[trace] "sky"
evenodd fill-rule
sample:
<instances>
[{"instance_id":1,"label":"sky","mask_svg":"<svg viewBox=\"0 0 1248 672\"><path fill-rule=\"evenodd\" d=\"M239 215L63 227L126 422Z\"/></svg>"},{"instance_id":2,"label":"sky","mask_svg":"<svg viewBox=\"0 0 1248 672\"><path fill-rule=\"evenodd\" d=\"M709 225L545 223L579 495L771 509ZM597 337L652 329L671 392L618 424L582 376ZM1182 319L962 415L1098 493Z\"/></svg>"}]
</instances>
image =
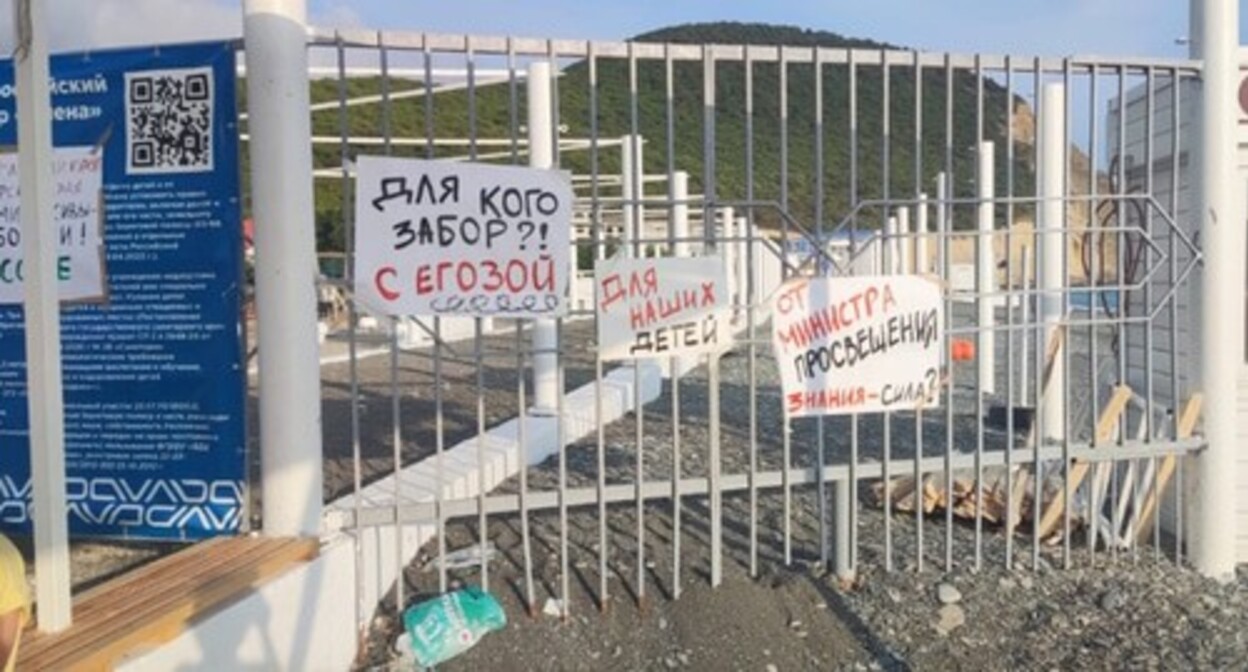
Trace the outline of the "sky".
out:
<instances>
[{"instance_id":1,"label":"sky","mask_svg":"<svg viewBox=\"0 0 1248 672\"><path fill-rule=\"evenodd\" d=\"M628 0L609 2L594 0L309 0L310 21L319 26L582 39L619 39L677 23L724 20L768 22L824 30L931 51L972 51L1026 55L1124 55L1185 56L1186 47L1176 42L1187 34L1188 4L1179 0L869 0ZM241 32L241 0L45 0L50 3L53 49L64 50L238 36ZM0 50L10 51L12 43L12 0L0 2Z\"/></svg>"}]
</instances>

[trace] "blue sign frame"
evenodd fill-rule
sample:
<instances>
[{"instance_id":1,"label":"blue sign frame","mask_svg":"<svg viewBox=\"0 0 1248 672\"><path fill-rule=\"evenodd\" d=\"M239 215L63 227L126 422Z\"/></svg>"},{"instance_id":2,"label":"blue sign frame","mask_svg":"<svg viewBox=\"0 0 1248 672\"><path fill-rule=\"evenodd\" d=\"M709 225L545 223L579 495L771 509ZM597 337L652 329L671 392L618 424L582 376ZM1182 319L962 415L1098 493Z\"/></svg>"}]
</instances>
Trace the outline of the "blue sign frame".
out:
<instances>
[{"instance_id":1,"label":"blue sign frame","mask_svg":"<svg viewBox=\"0 0 1248 672\"><path fill-rule=\"evenodd\" d=\"M245 519L247 461L245 416L246 384L242 312L242 238L234 42L215 42L54 55L50 62L54 145L102 148L106 296L101 302L62 306L62 344L70 533L95 536L190 540L239 531ZM20 306L0 306L0 528L23 533L30 530L30 476L23 317ZM12 61L0 61L0 145L16 146L16 108Z\"/></svg>"}]
</instances>

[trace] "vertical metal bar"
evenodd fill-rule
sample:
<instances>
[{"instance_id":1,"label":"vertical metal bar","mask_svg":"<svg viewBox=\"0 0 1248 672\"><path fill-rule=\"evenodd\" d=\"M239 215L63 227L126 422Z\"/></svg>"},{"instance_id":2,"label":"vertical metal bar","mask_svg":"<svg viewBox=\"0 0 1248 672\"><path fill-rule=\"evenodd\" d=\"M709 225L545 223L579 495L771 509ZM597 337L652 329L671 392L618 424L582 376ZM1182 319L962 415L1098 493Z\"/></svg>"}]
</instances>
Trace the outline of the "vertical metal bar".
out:
<instances>
[{"instance_id":1,"label":"vertical metal bar","mask_svg":"<svg viewBox=\"0 0 1248 672\"><path fill-rule=\"evenodd\" d=\"M913 114L914 124L913 146L914 164L914 186L913 195L917 200L923 192L922 180L923 155L922 132L923 114L923 76L920 51L915 50L913 54L914 100ZM924 475L922 470L923 446L923 410L921 406L915 413L915 436L914 479L917 494L923 491ZM924 519L922 506L915 506L916 564L917 571L921 572L924 568ZM915 207L924 208L924 213L915 217L917 235L925 238L928 234L926 227L926 202L919 199ZM921 239L916 236L914 273L925 273L928 267L925 258L919 259L917 241ZM917 231L919 224L923 224L923 230Z\"/></svg>"},{"instance_id":2,"label":"vertical metal bar","mask_svg":"<svg viewBox=\"0 0 1248 672\"><path fill-rule=\"evenodd\" d=\"M569 542L567 484L567 429L564 411L566 387L566 375L564 317L558 317L555 323L556 334L555 343L557 347L556 358L556 432L559 450L559 495L558 499L560 526L560 599L562 607L562 617L565 622L570 617L569 564ZM560 109L559 76L552 76L550 85L552 134L551 143L552 169L557 170L561 169L561 155L558 130L561 124ZM550 73L556 75L559 71L554 42L548 39L546 45Z\"/></svg>"},{"instance_id":3,"label":"vertical metal bar","mask_svg":"<svg viewBox=\"0 0 1248 672\"><path fill-rule=\"evenodd\" d=\"M984 502L983 489L984 417L985 413L984 397L986 389L995 389L995 384L991 381L983 381L977 366L976 385L976 419L977 431L975 451L975 485L976 499L974 531L974 571L979 572L982 568L983 544L983 508L979 503ZM975 57L976 83L976 150L977 156L984 151L984 78L981 56L977 53ZM996 185L991 174L984 174L982 161L977 161L977 189L987 181ZM983 292L995 293L995 287L979 287L981 294L978 301L992 301L993 299L983 296ZM995 349L995 333L990 331L986 340L990 349ZM988 250L993 249L991 236L986 243ZM978 329L984 329L986 325L977 323ZM980 353L979 357L985 357L993 353ZM985 260L977 258L977 263L986 264ZM947 494L951 501L952 489ZM982 245L976 245L977 250L982 249ZM978 235L985 235L981 230ZM989 173L996 165L990 167Z\"/></svg>"},{"instance_id":4,"label":"vertical metal bar","mask_svg":"<svg viewBox=\"0 0 1248 672\"><path fill-rule=\"evenodd\" d=\"M882 130L881 139L882 197L885 203L881 213L881 229L891 214L891 208L888 202L890 195L891 151L891 93L890 70L887 51L882 49L879 53L881 64L881 118ZM882 465L884 483L891 483L892 421L892 412L885 411L882 415L883 428ZM884 533L885 539L885 562L886 570L891 571L893 567L893 554L891 497L885 497ZM922 509L921 490L916 490L916 507ZM890 253L888 266L884 272L893 273L894 262ZM885 242L886 249L892 249L896 246L891 236Z\"/></svg>"},{"instance_id":5,"label":"vertical metal bar","mask_svg":"<svg viewBox=\"0 0 1248 672\"><path fill-rule=\"evenodd\" d=\"M445 436L443 415L442 354L442 326L440 317L435 316L433 321L435 340L433 348L433 375L435 423L435 459L437 519L439 593L445 593L448 589L448 577L446 561L446 518L444 510L445 468L444 462ZM435 158L434 96L424 96L425 158L431 159ZM432 56L426 36L423 41L422 50L424 72L423 84L426 89L433 87L432 66Z\"/></svg>"},{"instance_id":6,"label":"vertical metal bar","mask_svg":"<svg viewBox=\"0 0 1248 672\"><path fill-rule=\"evenodd\" d=\"M1170 213L1172 221L1178 221L1179 212L1180 166L1181 143L1180 136L1182 79L1179 68L1173 68L1171 75L1171 134L1171 158ZM1171 435L1176 441L1179 437L1178 428L1181 406L1180 367L1178 337L1178 294L1171 297L1169 306L1170 330L1171 407L1170 412L1172 424ZM1169 232L1169 282L1176 283L1179 273L1177 235L1172 226ZM1156 490L1155 494L1158 510L1155 516L1154 544L1160 549L1161 543L1160 529L1162 493ZM1181 472L1177 472L1173 488L1175 494L1175 522L1181 521L1179 494L1182 488ZM1176 525L1174 562L1179 565L1181 556L1181 536ZM1175 456L1177 466L1182 464L1182 456ZM1185 292L1182 296L1191 296Z\"/></svg>"},{"instance_id":7,"label":"vertical metal bar","mask_svg":"<svg viewBox=\"0 0 1248 672\"><path fill-rule=\"evenodd\" d=\"M940 194L941 208L946 214L941 218L945 228L940 234L943 245L945 266L943 270L946 287L945 311L952 325L953 308L951 283L952 256L949 245L952 240L954 209L950 201L956 192L955 185L956 181L953 169L954 152L953 121L954 87L954 71L950 55L946 54L944 66L945 76L945 180L947 193ZM947 381L945 464L945 491L951 494L953 487L952 453L954 449L955 403L955 362L949 357ZM945 526L945 572L953 571L953 507L946 507Z\"/></svg>"},{"instance_id":8,"label":"vertical metal bar","mask_svg":"<svg viewBox=\"0 0 1248 672\"><path fill-rule=\"evenodd\" d=\"M814 86L814 149L815 192L814 211L816 238L821 254L825 251L823 213L824 184L823 127L823 101L822 64L819 47L815 46L812 51ZM826 460L825 418L821 416L816 421L816 465L818 472L817 486L819 525L820 565L826 569L829 563L828 497L824 475ZM836 548L838 559L845 544L845 527L839 523L840 509L838 505L838 519L835 531L837 538ZM834 487L838 493L845 491L839 481ZM838 574L846 570L844 566L837 564ZM817 264L823 266L822 255ZM825 272L820 267L819 276Z\"/></svg>"},{"instance_id":9,"label":"vertical metal bar","mask_svg":"<svg viewBox=\"0 0 1248 672\"><path fill-rule=\"evenodd\" d=\"M1090 261L1088 283L1093 293L1089 299L1089 319L1088 336L1089 340L1090 416L1092 440L1093 446L1097 443L1096 426L1100 413L1100 376L1098 312L1096 306L1102 296L1098 287L1103 280L1100 276L1103 260L1097 260L1096 242L1105 232L1093 229L1086 238L1085 246L1089 246L1084 254ZM1088 152L1089 158L1088 193L1092 196L1088 203L1088 227L1099 227L1098 186L1098 153L1099 149L1097 129L1098 111L1098 67L1092 64L1089 68L1090 85L1089 90L1089 115L1090 135ZM1094 560L1096 555L1097 533L1100 517L1099 490L1096 485L1100 468L1099 464L1095 470L1092 486L1088 488L1088 515L1090 530L1088 537L1089 557Z\"/></svg>"},{"instance_id":10,"label":"vertical metal bar","mask_svg":"<svg viewBox=\"0 0 1248 672\"><path fill-rule=\"evenodd\" d=\"M356 528L353 542L356 567L363 567L364 553L362 540L363 534L359 526L363 506L362 483L362 457L359 426L359 384L357 355L356 308L354 297L348 294L348 333L349 391L353 492L353 506ZM350 128L347 122L345 52L343 41L340 35L336 40L338 115L338 124L340 137L339 160L341 175L342 202L344 265L343 279L348 287L354 287L353 241L354 221L350 172L348 166L351 157L349 144ZM355 577L357 633L363 635L367 627L364 573L358 570Z\"/></svg>"},{"instance_id":11,"label":"vertical metal bar","mask_svg":"<svg viewBox=\"0 0 1248 672\"><path fill-rule=\"evenodd\" d=\"M476 417L477 421L476 464L478 471L477 485L480 570L480 585L483 590L489 590L488 543L489 536L485 500L487 495L485 445L486 429L483 338L484 334L484 323L482 318L474 317L474 364L476 371ZM467 38L465 46L467 107L469 144L468 153L471 162L477 159L477 99L474 50L471 38Z\"/></svg>"},{"instance_id":12,"label":"vertical metal bar","mask_svg":"<svg viewBox=\"0 0 1248 672\"><path fill-rule=\"evenodd\" d=\"M708 477L711 545L711 586L716 587L722 582L722 497L720 479L720 434L719 361L717 355L711 353L708 357L708 406L709 434ZM711 210L716 199L716 155L715 151L716 109L716 67L713 49L703 46L704 152L704 235L708 248L714 243Z\"/></svg>"},{"instance_id":13,"label":"vertical metal bar","mask_svg":"<svg viewBox=\"0 0 1248 672\"><path fill-rule=\"evenodd\" d=\"M633 256L640 258L644 252L640 241L644 234L645 228L638 202L644 195L645 168L641 160L639 143L632 140L639 136L638 85L637 63L633 42L628 42L628 78L630 129L630 145L628 149L635 177L631 181L632 192L626 196L633 214L633 227L632 238L634 245ZM645 599L645 519L643 489L644 475L644 408L641 391L640 365L636 361L633 366L634 376L634 395L636 466L635 494L637 585L636 594L640 604Z\"/></svg>"},{"instance_id":14,"label":"vertical metal bar","mask_svg":"<svg viewBox=\"0 0 1248 672\"><path fill-rule=\"evenodd\" d=\"M524 324L522 320L515 320L515 333L517 400L517 464L519 472L519 497L525 600L526 610L530 616L536 615L536 607L533 574L531 531L528 508L528 489L527 474L529 466L529 457L527 427L526 370L524 335ZM508 36L507 42L508 98L508 119L511 159L512 164L519 164L519 142L518 79L516 75L515 49L513 39Z\"/></svg>"},{"instance_id":15,"label":"vertical metal bar","mask_svg":"<svg viewBox=\"0 0 1248 672\"><path fill-rule=\"evenodd\" d=\"M1069 569L1071 552L1071 512L1074 505L1070 479L1072 463L1070 456L1071 428L1071 408L1070 379L1063 376L1063 389L1058 392L1065 398L1062 405L1063 492L1068 494L1063 504L1063 517L1062 526L1063 548L1062 560L1064 569ZM1069 237L1073 228L1071 224L1071 206L1068 199L1071 192L1071 163L1074 154L1067 149L1063 151L1062 180L1063 208L1062 212L1065 231L1062 238L1064 264L1062 271L1065 285L1069 285L1071 275L1069 267ZM1072 118L1071 111L1073 96L1071 85L1071 62L1068 57L1063 64L1063 126L1063 148L1070 148L1072 143ZM1062 298L1064 319L1068 319L1071 313L1070 294L1067 287L1063 286ZM1064 359L1063 371L1069 372L1072 348L1069 342L1059 353ZM1095 307L1089 297L1089 308Z\"/></svg>"},{"instance_id":16,"label":"vertical metal bar","mask_svg":"<svg viewBox=\"0 0 1248 672\"><path fill-rule=\"evenodd\" d=\"M595 347L595 380L594 384L597 464L596 475L598 518L599 610L605 612L608 602L608 548L607 505L605 494L606 480L605 432L602 386L604 371L602 360ZM597 66L598 62L594 44L591 40L587 45L590 148L592 234L594 241L594 257L597 262L605 258L605 247L603 241L599 175L600 167ZM594 317L595 335L598 331L597 288L594 293Z\"/></svg>"},{"instance_id":17,"label":"vertical metal bar","mask_svg":"<svg viewBox=\"0 0 1248 672\"><path fill-rule=\"evenodd\" d=\"M558 471L558 506L560 533L560 567L559 571L560 581L559 597L562 608L562 618L566 621L570 615L569 566L569 544L567 486L567 447L566 424L564 416L566 381L566 363L562 346L565 342L564 325L564 317L556 318L556 333L560 351L557 357L557 378L558 392L556 396L556 433L558 441ZM556 114L555 128L559 128ZM558 153L556 152L556 165L558 165ZM556 94L554 100L559 100ZM552 108L559 107L553 104Z\"/></svg>"},{"instance_id":18,"label":"vertical metal bar","mask_svg":"<svg viewBox=\"0 0 1248 672\"><path fill-rule=\"evenodd\" d=\"M1123 289L1127 282L1124 252L1127 248L1128 240L1124 234L1125 226L1123 211L1129 204L1120 198L1127 192L1126 173L1126 120L1128 113L1128 103L1126 83L1126 66L1118 66L1118 76L1119 124L1117 141L1118 171L1117 194L1119 198L1115 225L1117 229L1116 281L1118 302L1116 355L1118 366L1118 384L1125 384L1127 380L1126 361L1128 352L1126 320L1128 297ZM1122 528L1117 506L1118 494L1117 461L1111 461L1111 502L1115 504L1112 508L1111 556L1116 562L1118 553L1118 538ZM1120 430L1117 442L1121 445L1126 433Z\"/></svg>"},{"instance_id":19,"label":"vertical metal bar","mask_svg":"<svg viewBox=\"0 0 1248 672\"><path fill-rule=\"evenodd\" d=\"M851 212L850 221L851 231L849 247L850 257L857 253L857 219L856 210L858 203L857 180L858 144L857 95L857 67L854 48L847 50L848 97L849 151L850 156L848 194L848 204ZM856 570L858 566L859 524L858 493L859 427L859 418L857 413L850 415L850 484L851 514L850 565ZM891 496L889 482L884 480L886 507Z\"/></svg>"},{"instance_id":20,"label":"vertical metal bar","mask_svg":"<svg viewBox=\"0 0 1248 672\"><path fill-rule=\"evenodd\" d=\"M1032 436L1033 464L1032 487L1033 491L1032 566L1033 571L1038 570L1040 546L1039 528L1042 512L1042 496L1044 480L1044 466L1040 459L1040 449L1045 437L1043 418L1044 394L1043 375L1048 348L1043 321L1039 319L1042 297L1040 293L1043 256L1042 250L1047 246L1041 243L1040 228L1040 214L1044 203L1037 198L1033 219L1037 233L1034 246L1036 283L1036 328L1033 351L1035 359L1033 380L1035 405ZM1035 129L1042 129L1044 77L1041 58L1036 57L1033 62L1033 76L1035 104ZM1037 164L1034 189L1037 196L1041 194L1041 169ZM1042 139L1037 137L1036 152L1040 151Z\"/></svg>"},{"instance_id":21,"label":"vertical metal bar","mask_svg":"<svg viewBox=\"0 0 1248 672\"><path fill-rule=\"evenodd\" d=\"M1015 435L1014 404L1025 405L1016 399L1014 369L1015 365L1015 286L1013 276L1014 183L1015 157L1013 122L1014 106L1013 57L1006 55L1005 60L1005 98L1006 140L1005 144L1006 178L1006 273L1007 293L1006 316L1007 327L1006 350L1006 412L1005 470L1004 484L1006 497L1005 544L1004 566L1008 570L1013 569L1013 538L1014 534L1013 497ZM1025 272L1021 283L1024 291L1021 295L1025 301L1027 281Z\"/></svg>"},{"instance_id":22,"label":"vertical metal bar","mask_svg":"<svg viewBox=\"0 0 1248 672\"><path fill-rule=\"evenodd\" d=\"M399 352L398 332L399 320L392 316L389 321L390 330L389 341L389 390L391 403L393 476L394 543L396 613L401 614L405 605L404 548L400 512L402 504L402 495L400 474L402 470L402 440L400 406L400 396L398 382ZM381 31L376 34L380 64L380 93L382 100L380 124L385 154L392 154L390 85L388 66L388 53Z\"/></svg>"},{"instance_id":23,"label":"vertical metal bar","mask_svg":"<svg viewBox=\"0 0 1248 672\"><path fill-rule=\"evenodd\" d=\"M525 366L523 334L523 321L515 320L515 338L517 382L518 429L517 433L518 445L517 461L519 473L519 498L526 610L532 616L536 615L530 530L528 506L528 484L527 480L528 462L526 385L524 376Z\"/></svg>"},{"instance_id":24,"label":"vertical metal bar","mask_svg":"<svg viewBox=\"0 0 1248 672\"><path fill-rule=\"evenodd\" d=\"M779 127L780 141L779 153L780 205L785 212L789 211L788 190L788 96L787 63L785 50L782 46L778 48ZM790 471L792 466L792 422L787 416L783 419L782 450L783 472L782 480L783 514L783 549L785 566L792 565L792 500ZM789 238L788 219L782 217L782 245L787 247Z\"/></svg>"},{"instance_id":25,"label":"vertical metal bar","mask_svg":"<svg viewBox=\"0 0 1248 672\"><path fill-rule=\"evenodd\" d=\"M671 489L673 529L672 536L673 555L672 584L673 599L679 599L681 591L681 497L679 491L679 483L682 475L681 460L681 444L680 381L682 373L680 357L672 357L669 361L670 370L672 429L672 480ZM669 255L677 256L678 245L671 198L675 196L674 186L676 169L675 155L674 63L671 54L671 44L664 44L664 60L666 147L666 169L669 200L668 209L668 223ZM681 241L681 246L687 246L687 241Z\"/></svg>"},{"instance_id":26,"label":"vertical metal bar","mask_svg":"<svg viewBox=\"0 0 1248 672\"><path fill-rule=\"evenodd\" d=\"M747 295L750 301L747 305L749 404L749 565L751 578L758 576L758 492L757 488L758 446L757 349L755 342L756 338L756 305L758 301L755 273L755 231L754 208L746 210L747 246ZM752 52L747 45L745 52L745 158L746 200L753 203L755 197L754 182L754 118L753 61Z\"/></svg>"},{"instance_id":27,"label":"vertical metal bar","mask_svg":"<svg viewBox=\"0 0 1248 672\"><path fill-rule=\"evenodd\" d=\"M1154 139L1155 90L1155 68L1149 65L1146 71L1145 167L1145 191L1151 199L1154 195L1155 146ZM1145 323L1144 340L1145 394L1145 411L1143 421L1146 434L1144 443L1152 444L1155 430L1153 422L1154 396L1154 341L1153 336L1154 324L1151 320ZM1152 258L1148 251L1148 246L1141 240L1141 257L1144 267L1140 277L1145 278L1143 305L1143 314L1148 315L1152 313L1153 297ZM1138 527L1141 523L1140 508L1142 501L1140 489L1142 478L1135 481L1132 505L1132 520L1130 540L1134 561L1138 562ZM1145 203L1145 213L1141 237L1152 243L1152 203ZM1157 459L1151 456L1147 461L1148 465L1147 472L1152 474L1152 486L1156 485L1157 471Z\"/></svg>"}]
</instances>

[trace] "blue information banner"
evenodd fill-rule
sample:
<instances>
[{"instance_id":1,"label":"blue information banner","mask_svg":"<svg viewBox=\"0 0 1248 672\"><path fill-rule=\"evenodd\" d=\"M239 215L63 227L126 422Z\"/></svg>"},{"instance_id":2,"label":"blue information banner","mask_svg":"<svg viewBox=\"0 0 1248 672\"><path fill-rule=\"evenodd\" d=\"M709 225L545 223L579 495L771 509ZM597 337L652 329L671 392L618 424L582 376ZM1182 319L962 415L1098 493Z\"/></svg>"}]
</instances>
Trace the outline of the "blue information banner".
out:
<instances>
[{"instance_id":1,"label":"blue information banner","mask_svg":"<svg viewBox=\"0 0 1248 672\"><path fill-rule=\"evenodd\" d=\"M62 336L70 533L97 536L167 539L195 539L239 530L244 510L246 375L241 334L241 227L234 45L223 42L57 55L51 61L53 143L58 148L93 148L102 158L104 292L99 300L62 304ZM0 305L0 528L21 533L30 530L30 466L23 315L19 305ZM17 141L12 61L0 61L0 145L14 147ZM6 266L0 273L0 284L19 276ZM73 232L60 232L62 250ZM1 258L7 238L0 231Z\"/></svg>"}]
</instances>

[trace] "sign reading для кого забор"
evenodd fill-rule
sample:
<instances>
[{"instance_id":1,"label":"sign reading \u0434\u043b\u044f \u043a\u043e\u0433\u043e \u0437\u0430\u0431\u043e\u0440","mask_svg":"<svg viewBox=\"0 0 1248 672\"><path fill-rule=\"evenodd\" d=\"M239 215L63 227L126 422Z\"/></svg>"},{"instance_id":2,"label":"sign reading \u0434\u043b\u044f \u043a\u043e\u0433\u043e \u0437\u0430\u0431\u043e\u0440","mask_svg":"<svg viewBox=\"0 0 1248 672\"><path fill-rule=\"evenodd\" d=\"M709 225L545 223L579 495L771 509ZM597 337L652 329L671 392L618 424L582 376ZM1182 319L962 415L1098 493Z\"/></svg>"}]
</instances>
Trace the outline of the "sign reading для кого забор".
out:
<instances>
[{"instance_id":1,"label":"sign reading \u0434\u043b\u044f \u043a\u043e\u0433\u043e \u0437\u0430\u0431\u043e\u0440","mask_svg":"<svg viewBox=\"0 0 1248 672\"><path fill-rule=\"evenodd\" d=\"M57 271L59 297L63 302L104 299L105 287L103 263L102 156L99 150L90 146L56 148L53 155L54 202L53 219L58 244ZM0 154L0 304L21 303L24 289L24 249L21 223L20 190L16 152Z\"/></svg>"},{"instance_id":2,"label":"sign reading \u0434\u043b\u044f \u043a\u043e\u0433\u043e \u0437\u0430\u0431\u043e\u0440","mask_svg":"<svg viewBox=\"0 0 1248 672\"><path fill-rule=\"evenodd\" d=\"M68 506L71 533L79 535L175 539L190 539L237 531L243 515L245 376L241 338L242 248L235 90L235 44L219 42L53 55L48 86L36 93L52 97L52 131L55 181L54 214L58 246L58 289L62 300L62 342ZM30 530L30 464L21 278L13 257L20 254L20 229L15 229L16 175L6 155L0 158L0 287L0 429L0 528L22 532ZM12 62L0 63L0 145L17 145Z\"/></svg>"},{"instance_id":3,"label":"sign reading \u0434\u043b\u044f \u043a\u043e\u0433\u043e \u0437\u0430\u0431\u043e\u0440","mask_svg":"<svg viewBox=\"0 0 1248 672\"><path fill-rule=\"evenodd\" d=\"M355 291L357 299L376 312L387 315L495 316L524 318L553 317L564 314L569 276L569 237L573 196L568 176L560 172L534 168L400 158L362 156L357 162L355 244Z\"/></svg>"},{"instance_id":4,"label":"sign reading \u0434\u043b\u044f \u043a\u043e\u0433\u043e \u0437\u0430\u0431\u043e\u0440","mask_svg":"<svg viewBox=\"0 0 1248 672\"><path fill-rule=\"evenodd\" d=\"M941 289L934 281L918 276L863 276L844 278L801 278L785 283L777 293L772 304L773 346L781 376L785 412L788 417L801 417L915 409L934 402L939 392L943 322Z\"/></svg>"},{"instance_id":5,"label":"sign reading \u0434\u043b\u044f \u043a\u043e\u0433\u043e \u0437\u0430\u0431\u043e\u0440","mask_svg":"<svg viewBox=\"0 0 1248 672\"><path fill-rule=\"evenodd\" d=\"M726 272L722 258L617 258L598 261L595 272L595 285L597 294L599 354L603 361L676 356L716 351L727 346L730 339Z\"/></svg>"}]
</instances>

